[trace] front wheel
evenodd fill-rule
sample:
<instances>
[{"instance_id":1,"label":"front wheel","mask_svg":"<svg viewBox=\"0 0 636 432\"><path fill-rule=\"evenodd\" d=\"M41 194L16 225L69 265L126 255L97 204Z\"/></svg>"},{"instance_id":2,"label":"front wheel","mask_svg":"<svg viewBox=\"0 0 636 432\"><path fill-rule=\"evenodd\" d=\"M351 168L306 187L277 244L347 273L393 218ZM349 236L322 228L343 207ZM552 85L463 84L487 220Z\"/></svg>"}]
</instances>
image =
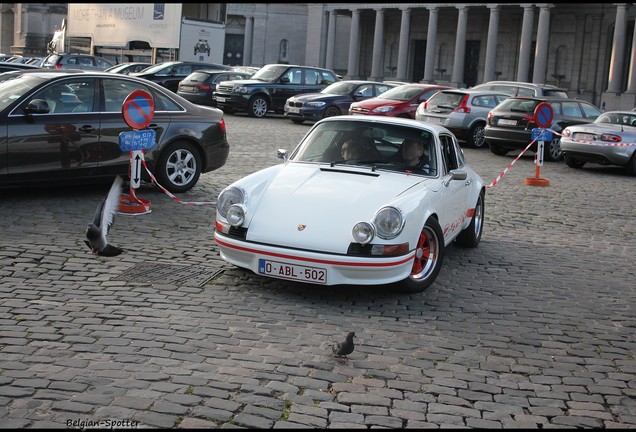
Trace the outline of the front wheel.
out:
<instances>
[{"instance_id":1,"label":"front wheel","mask_svg":"<svg viewBox=\"0 0 636 432\"><path fill-rule=\"evenodd\" d=\"M249 103L248 111L248 115L251 117L261 118L265 116L269 108L267 100L262 96L253 96Z\"/></svg>"},{"instance_id":2,"label":"front wheel","mask_svg":"<svg viewBox=\"0 0 636 432\"><path fill-rule=\"evenodd\" d=\"M187 142L175 142L166 147L157 161L155 171L155 175L159 184L168 190L173 193L179 193L187 191L195 185L199 178L202 171L202 163L200 154L194 146Z\"/></svg>"},{"instance_id":3,"label":"front wheel","mask_svg":"<svg viewBox=\"0 0 636 432\"><path fill-rule=\"evenodd\" d=\"M482 124L475 124L471 129L469 133L469 139L470 145L474 148L480 149L485 147L486 143L484 139L484 132L485 126Z\"/></svg>"},{"instance_id":4,"label":"front wheel","mask_svg":"<svg viewBox=\"0 0 636 432\"><path fill-rule=\"evenodd\" d=\"M341 114L339 109L338 108L334 106L329 106L325 111L323 115L323 119L324 118L335 116L339 116Z\"/></svg>"},{"instance_id":5,"label":"front wheel","mask_svg":"<svg viewBox=\"0 0 636 432\"><path fill-rule=\"evenodd\" d=\"M443 232L437 220L431 216L426 222L417 240L416 247L411 274L403 280L396 283L396 288L402 292L415 293L423 291L429 287L435 280L441 268L444 256L444 241Z\"/></svg>"},{"instance_id":6,"label":"front wheel","mask_svg":"<svg viewBox=\"0 0 636 432\"><path fill-rule=\"evenodd\" d=\"M563 159L563 154L560 147L560 137L555 137L547 144L547 148L544 147L545 159L552 162L556 162Z\"/></svg>"},{"instance_id":7,"label":"front wheel","mask_svg":"<svg viewBox=\"0 0 636 432\"><path fill-rule=\"evenodd\" d=\"M458 246L465 247L475 247L479 244L483 230L484 212L485 208L484 197L484 192L482 191L478 198L471 221L468 227L461 231L459 235L456 237L455 242Z\"/></svg>"},{"instance_id":8,"label":"front wheel","mask_svg":"<svg viewBox=\"0 0 636 432\"><path fill-rule=\"evenodd\" d=\"M586 162L585 161L581 161L566 155L564 157L566 165L572 168L580 169L584 166Z\"/></svg>"},{"instance_id":9,"label":"front wheel","mask_svg":"<svg viewBox=\"0 0 636 432\"><path fill-rule=\"evenodd\" d=\"M304 119L292 118L291 117L291 121L296 124L300 124L304 123Z\"/></svg>"},{"instance_id":10,"label":"front wheel","mask_svg":"<svg viewBox=\"0 0 636 432\"><path fill-rule=\"evenodd\" d=\"M508 152L508 150L501 147L495 144L490 143L489 146L491 152L496 155L503 156L507 154Z\"/></svg>"}]
</instances>

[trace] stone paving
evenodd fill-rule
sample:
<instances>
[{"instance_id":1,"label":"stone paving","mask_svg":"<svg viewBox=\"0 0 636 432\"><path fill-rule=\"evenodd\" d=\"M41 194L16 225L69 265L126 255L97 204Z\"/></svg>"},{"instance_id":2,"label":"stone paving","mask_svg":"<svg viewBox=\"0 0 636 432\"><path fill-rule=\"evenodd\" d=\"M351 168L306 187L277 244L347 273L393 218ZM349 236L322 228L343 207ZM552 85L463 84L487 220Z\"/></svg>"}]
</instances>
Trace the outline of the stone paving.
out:
<instances>
[{"instance_id":1,"label":"stone paving","mask_svg":"<svg viewBox=\"0 0 636 432\"><path fill-rule=\"evenodd\" d=\"M635 180L618 168L596 166L575 170L562 163L545 163L540 174L551 182L548 187L526 186L523 179L536 175L531 155L524 155L486 195L485 231L477 249L449 248L438 280L424 294L396 294L380 286L328 288L260 277L222 262L213 241L214 205L182 205L149 184L141 187L136 194L151 201L151 214L117 217L109 240L127 251L116 258L92 256L83 242L85 226L110 185L2 190L0 204L0 428L91 427L170 428L636 428L636 291L634 257L636 251ZM178 197L185 201L214 201L223 187L250 172L277 163L276 148L292 149L311 125L296 125L279 116L256 120L240 114L226 116L231 151L226 167L203 176L196 188ZM497 157L487 150L464 149L469 162L490 184L515 157ZM345 363L333 358L329 347L351 330L357 332L356 349ZM164 266L164 273L147 270Z\"/></svg>"}]
</instances>

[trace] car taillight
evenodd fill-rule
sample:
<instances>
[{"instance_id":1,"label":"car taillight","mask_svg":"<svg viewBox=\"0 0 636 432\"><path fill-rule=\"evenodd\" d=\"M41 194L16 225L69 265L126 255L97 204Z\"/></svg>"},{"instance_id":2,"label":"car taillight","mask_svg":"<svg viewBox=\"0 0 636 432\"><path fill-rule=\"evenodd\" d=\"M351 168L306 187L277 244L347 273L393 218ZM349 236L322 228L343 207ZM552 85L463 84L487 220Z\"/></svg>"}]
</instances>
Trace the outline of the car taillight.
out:
<instances>
[{"instance_id":1,"label":"car taillight","mask_svg":"<svg viewBox=\"0 0 636 432\"><path fill-rule=\"evenodd\" d=\"M571 135L571 131L567 128L563 130L562 135L565 137L570 137Z\"/></svg>"},{"instance_id":2,"label":"car taillight","mask_svg":"<svg viewBox=\"0 0 636 432\"><path fill-rule=\"evenodd\" d=\"M225 133L226 131L226 124L224 119L222 118L219 123L219 128L220 126L221 131Z\"/></svg>"},{"instance_id":3,"label":"car taillight","mask_svg":"<svg viewBox=\"0 0 636 432\"><path fill-rule=\"evenodd\" d=\"M471 108L466 105L468 99L468 95L465 95L459 105L454 111L454 112L467 114L471 112Z\"/></svg>"},{"instance_id":4,"label":"car taillight","mask_svg":"<svg viewBox=\"0 0 636 432\"><path fill-rule=\"evenodd\" d=\"M534 121L534 115L530 114L523 114L522 119L528 122L529 123L533 123Z\"/></svg>"},{"instance_id":5,"label":"car taillight","mask_svg":"<svg viewBox=\"0 0 636 432\"><path fill-rule=\"evenodd\" d=\"M603 133L600 138L602 140L600 141L604 141L616 143L623 141L621 137L617 135Z\"/></svg>"},{"instance_id":6,"label":"car taillight","mask_svg":"<svg viewBox=\"0 0 636 432\"><path fill-rule=\"evenodd\" d=\"M210 90L210 86L206 84L197 84L196 88L199 90Z\"/></svg>"},{"instance_id":7,"label":"car taillight","mask_svg":"<svg viewBox=\"0 0 636 432\"><path fill-rule=\"evenodd\" d=\"M487 115L487 124L493 126L494 126L495 122L494 117L494 115L492 111L489 111Z\"/></svg>"}]
</instances>

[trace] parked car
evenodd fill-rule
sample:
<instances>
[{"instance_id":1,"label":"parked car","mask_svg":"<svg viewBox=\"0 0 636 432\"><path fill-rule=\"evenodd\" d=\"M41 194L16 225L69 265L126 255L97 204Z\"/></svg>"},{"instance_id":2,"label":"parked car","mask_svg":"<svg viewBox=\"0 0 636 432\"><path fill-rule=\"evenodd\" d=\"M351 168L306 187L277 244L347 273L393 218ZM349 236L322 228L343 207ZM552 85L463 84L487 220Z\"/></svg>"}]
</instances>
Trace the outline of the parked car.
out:
<instances>
[{"instance_id":1,"label":"parked car","mask_svg":"<svg viewBox=\"0 0 636 432\"><path fill-rule=\"evenodd\" d=\"M563 157L560 146L560 136L556 133L560 133L564 128L571 125L591 123L602 113L597 107L586 101L574 99L529 97L510 97L489 112L486 126L484 130L484 138L493 154L504 155L511 150L525 149L532 141L532 130L538 127L534 120L534 113L538 103L545 102L551 104L554 114L553 119L549 129L555 132L551 141L545 143L544 154L544 159L548 161L560 161ZM530 151L537 151L536 143L530 147Z\"/></svg>"},{"instance_id":2,"label":"parked car","mask_svg":"<svg viewBox=\"0 0 636 432\"><path fill-rule=\"evenodd\" d=\"M246 111L249 116L260 118L265 117L268 111L272 110L277 113L283 114L285 104L288 98L299 94L316 92L337 81L336 75L333 71L321 68L283 64L270 64L262 67L248 80L231 81L219 83L214 94L214 99L218 107L222 108L226 112L233 113L239 111Z\"/></svg>"},{"instance_id":3,"label":"parked car","mask_svg":"<svg viewBox=\"0 0 636 432\"><path fill-rule=\"evenodd\" d=\"M232 65L231 70L241 72L249 73L251 77L254 73L256 73L260 68L261 67L245 66L233 66Z\"/></svg>"},{"instance_id":4,"label":"parked car","mask_svg":"<svg viewBox=\"0 0 636 432\"><path fill-rule=\"evenodd\" d=\"M414 84L407 84L396 87L376 97L362 101L351 103L348 114L389 116L415 119L415 112L420 103L424 102L439 90L452 88L451 87L438 85L412 83Z\"/></svg>"},{"instance_id":5,"label":"parked car","mask_svg":"<svg viewBox=\"0 0 636 432\"><path fill-rule=\"evenodd\" d=\"M145 151L147 166L162 186L173 193L187 191L196 184L201 174L222 167L225 163L229 152L223 115L219 109L197 106L154 83L125 75L91 71L77 72L34 70L22 72L8 72L10 79L0 80L0 120L4 126L0 140L3 144L4 166L0 174L0 186L24 184L49 184L54 182L72 184L100 181L111 181L115 175L129 176L130 151L121 151L119 133L132 130L125 122L122 113L123 100L135 89L149 92L154 101L154 116L148 128L156 131L156 146ZM149 176L143 171L143 180L149 180Z\"/></svg>"},{"instance_id":6,"label":"parked car","mask_svg":"<svg viewBox=\"0 0 636 432\"><path fill-rule=\"evenodd\" d=\"M302 123L306 120L315 121L328 117L337 115L348 114L349 107L352 102L364 100L374 97L396 86L384 83L371 81L349 80L335 82L317 93L308 93L290 97L285 104L284 111L285 116L295 123Z\"/></svg>"},{"instance_id":7,"label":"parked car","mask_svg":"<svg viewBox=\"0 0 636 432\"><path fill-rule=\"evenodd\" d=\"M183 61L182 61L174 61L157 64L147 68L140 72L132 73L129 75L142 78L152 81L176 93L178 90L178 84L194 71L205 69L227 70L231 67L220 64Z\"/></svg>"},{"instance_id":8,"label":"parked car","mask_svg":"<svg viewBox=\"0 0 636 432\"><path fill-rule=\"evenodd\" d=\"M124 62L113 66L104 70L106 72L124 74L128 74L133 73L140 72L149 67L153 64L146 62Z\"/></svg>"},{"instance_id":9,"label":"parked car","mask_svg":"<svg viewBox=\"0 0 636 432\"><path fill-rule=\"evenodd\" d=\"M512 96L545 97L553 97L568 98L567 90L562 88L547 84L541 84L513 81L491 81L473 86L472 89L488 90L506 93Z\"/></svg>"},{"instance_id":10,"label":"parked car","mask_svg":"<svg viewBox=\"0 0 636 432\"><path fill-rule=\"evenodd\" d=\"M26 63L26 64L31 65L38 67L42 67L43 62L45 58L43 57L32 57L34 58L30 58Z\"/></svg>"},{"instance_id":11,"label":"parked car","mask_svg":"<svg viewBox=\"0 0 636 432\"><path fill-rule=\"evenodd\" d=\"M44 68L69 69L78 69L100 71L102 71L114 65L104 58L98 56L83 54L49 54L43 61L41 67Z\"/></svg>"},{"instance_id":12,"label":"parked car","mask_svg":"<svg viewBox=\"0 0 636 432\"><path fill-rule=\"evenodd\" d=\"M428 101L420 103L416 111L415 120L442 125L454 133L459 140L475 148L482 148L486 147L484 140L484 130L489 111L510 96L504 93L485 90L449 89L437 92Z\"/></svg>"},{"instance_id":13,"label":"parked car","mask_svg":"<svg viewBox=\"0 0 636 432\"><path fill-rule=\"evenodd\" d=\"M177 94L194 103L206 105L215 106L213 97L213 93L216 89L219 82L226 81L230 81L248 79L252 74L244 72L240 72L231 70L223 70L225 71L203 69L193 72L180 82L178 86Z\"/></svg>"},{"instance_id":14,"label":"parked car","mask_svg":"<svg viewBox=\"0 0 636 432\"><path fill-rule=\"evenodd\" d=\"M278 151L283 163L253 173L227 186L218 197L214 238L219 248L221 258L234 265L248 269L260 275L322 285L378 285L391 284L402 291L417 292L424 290L434 282L441 268L446 247L454 242L459 246L477 247L483 231L485 185L479 175L468 166L455 137L446 128L409 119L365 116L335 116L321 120L314 124L289 157L284 149ZM429 172L405 166L401 156L402 144L411 140L426 145L430 152L432 168ZM352 138L364 140L368 154L356 160L344 160L342 146Z\"/></svg>"},{"instance_id":15,"label":"parked car","mask_svg":"<svg viewBox=\"0 0 636 432\"><path fill-rule=\"evenodd\" d=\"M566 127L563 131L563 135L561 139L561 150L567 165L573 168L581 168L588 162L597 163L603 165L616 165L625 167L631 175L636 175L636 112L632 111L609 111L599 115L593 123Z\"/></svg>"},{"instance_id":16,"label":"parked car","mask_svg":"<svg viewBox=\"0 0 636 432\"><path fill-rule=\"evenodd\" d=\"M2 73L19 70L38 69L39 69L37 66L20 63L12 63L0 62L0 73Z\"/></svg>"}]
</instances>

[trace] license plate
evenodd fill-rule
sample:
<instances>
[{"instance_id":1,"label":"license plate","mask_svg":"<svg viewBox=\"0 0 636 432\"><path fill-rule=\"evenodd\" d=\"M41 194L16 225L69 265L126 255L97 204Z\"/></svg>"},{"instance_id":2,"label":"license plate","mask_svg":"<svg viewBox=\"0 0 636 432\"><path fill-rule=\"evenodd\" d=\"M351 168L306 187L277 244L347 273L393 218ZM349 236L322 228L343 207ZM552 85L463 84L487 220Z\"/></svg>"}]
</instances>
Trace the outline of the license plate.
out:
<instances>
[{"instance_id":1,"label":"license plate","mask_svg":"<svg viewBox=\"0 0 636 432\"><path fill-rule=\"evenodd\" d=\"M182 86L181 89L187 91L192 91L196 88L193 86Z\"/></svg>"},{"instance_id":2,"label":"license plate","mask_svg":"<svg viewBox=\"0 0 636 432\"><path fill-rule=\"evenodd\" d=\"M326 284L327 270L322 268L305 266L298 265L262 259L259 259L259 274L282 278L314 283L319 284Z\"/></svg>"},{"instance_id":3,"label":"license plate","mask_svg":"<svg viewBox=\"0 0 636 432\"><path fill-rule=\"evenodd\" d=\"M218 102L224 102L227 100L225 99L227 98L223 97L216 96L215 100Z\"/></svg>"},{"instance_id":4,"label":"license plate","mask_svg":"<svg viewBox=\"0 0 636 432\"><path fill-rule=\"evenodd\" d=\"M294 107L288 107L288 112L291 113L298 113L300 112L300 108Z\"/></svg>"},{"instance_id":5,"label":"license plate","mask_svg":"<svg viewBox=\"0 0 636 432\"><path fill-rule=\"evenodd\" d=\"M427 117L426 120L427 121L434 124L441 124L443 123L443 119L434 117Z\"/></svg>"},{"instance_id":6,"label":"license plate","mask_svg":"<svg viewBox=\"0 0 636 432\"><path fill-rule=\"evenodd\" d=\"M593 134L581 133L579 133L575 135L574 138L579 140L592 141L595 139Z\"/></svg>"},{"instance_id":7,"label":"license plate","mask_svg":"<svg viewBox=\"0 0 636 432\"><path fill-rule=\"evenodd\" d=\"M517 121L515 120L503 119L499 119L498 124L498 125L515 126L517 125Z\"/></svg>"}]
</instances>

